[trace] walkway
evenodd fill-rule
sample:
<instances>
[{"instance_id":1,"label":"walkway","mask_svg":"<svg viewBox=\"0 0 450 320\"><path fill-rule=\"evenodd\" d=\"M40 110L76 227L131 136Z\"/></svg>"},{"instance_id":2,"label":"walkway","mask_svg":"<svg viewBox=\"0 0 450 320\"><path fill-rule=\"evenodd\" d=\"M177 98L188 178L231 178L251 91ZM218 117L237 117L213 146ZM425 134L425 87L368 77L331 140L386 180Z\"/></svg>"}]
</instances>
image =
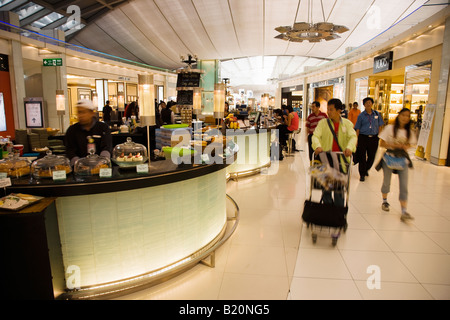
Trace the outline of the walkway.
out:
<instances>
[{"instance_id":1,"label":"walkway","mask_svg":"<svg viewBox=\"0 0 450 320\"><path fill-rule=\"evenodd\" d=\"M400 222L400 212L397 177L393 176L390 198L391 209L389 213L382 211L380 193L382 174L372 169L365 182L360 182L356 165L352 173L347 232L340 237L336 247L331 246L331 238L319 237L317 244L312 244L310 232L301 222L301 215L309 178L307 174L308 161L306 152L298 152L292 157L286 157L280 163L277 175L259 175L228 182L227 192L239 204L241 216L239 225L233 236L216 252L216 268L211 268L200 264L179 276L155 287L125 296L120 299L142 299L233 300L246 299L250 300L345 299L450 299L450 168L435 166L419 160L414 161L415 169L410 171L409 194L409 211L416 219L408 224ZM297 139L300 149L306 150L305 137L301 136Z\"/></svg>"}]
</instances>

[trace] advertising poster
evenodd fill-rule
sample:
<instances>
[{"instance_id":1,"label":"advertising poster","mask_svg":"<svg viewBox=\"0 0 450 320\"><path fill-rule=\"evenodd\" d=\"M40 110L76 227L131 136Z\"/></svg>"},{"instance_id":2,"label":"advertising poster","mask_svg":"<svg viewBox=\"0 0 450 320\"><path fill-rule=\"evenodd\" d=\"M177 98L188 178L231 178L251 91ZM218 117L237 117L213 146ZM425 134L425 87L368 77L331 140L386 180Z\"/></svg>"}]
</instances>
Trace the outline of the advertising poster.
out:
<instances>
[{"instance_id":1,"label":"advertising poster","mask_svg":"<svg viewBox=\"0 0 450 320\"><path fill-rule=\"evenodd\" d=\"M25 104L26 128L42 128L43 126L42 101L26 101Z\"/></svg>"},{"instance_id":2,"label":"advertising poster","mask_svg":"<svg viewBox=\"0 0 450 320\"><path fill-rule=\"evenodd\" d=\"M424 153L426 150L429 136L434 117L435 113L436 105L434 104L427 104L425 110L423 117L422 122L421 128L418 140L417 147L416 156L423 158L424 157Z\"/></svg>"},{"instance_id":3,"label":"advertising poster","mask_svg":"<svg viewBox=\"0 0 450 320\"><path fill-rule=\"evenodd\" d=\"M4 93L0 92L0 131L5 131L7 130L6 121L5 109L4 102L3 94Z\"/></svg>"}]
</instances>

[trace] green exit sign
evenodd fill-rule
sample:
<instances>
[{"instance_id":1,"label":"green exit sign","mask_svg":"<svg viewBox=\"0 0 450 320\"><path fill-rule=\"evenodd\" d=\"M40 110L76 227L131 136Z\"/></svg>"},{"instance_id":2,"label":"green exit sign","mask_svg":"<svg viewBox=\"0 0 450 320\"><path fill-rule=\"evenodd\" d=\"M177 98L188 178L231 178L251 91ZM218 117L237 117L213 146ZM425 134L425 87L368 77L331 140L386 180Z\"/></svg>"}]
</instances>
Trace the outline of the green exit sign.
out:
<instances>
[{"instance_id":1,"label":"green exit sign","mask_svg":"<svg viewBox=\"0 0 450 320\"><path fill-rule=\"evenodd\" d=\"M43 59L43 66L62 66L62 58L55 58L53 59Z\"/></svg>"}]
</instances>

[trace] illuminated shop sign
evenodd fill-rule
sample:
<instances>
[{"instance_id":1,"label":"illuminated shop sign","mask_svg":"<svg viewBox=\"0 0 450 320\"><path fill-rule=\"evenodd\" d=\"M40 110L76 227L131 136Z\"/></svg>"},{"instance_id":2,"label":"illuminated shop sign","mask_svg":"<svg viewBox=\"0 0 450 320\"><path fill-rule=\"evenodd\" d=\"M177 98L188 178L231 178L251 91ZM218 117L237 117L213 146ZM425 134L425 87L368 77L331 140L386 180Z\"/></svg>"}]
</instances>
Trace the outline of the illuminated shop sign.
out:
<instances>
[{"instance_id":1,"label":"illuminated shop sign","mask_svg":"<svg viewBox=\"0 0 450 320\"><path fill-rule=\"evenodd\" d=\"M342 76L343 77L339 77L331 79L321 81L310 84L311 89L312 88L316 88L320 87L329 86L340 83L343 83L344 81L344 77Z\"/></svg>"},{"instance_id":2,"label":"illuminated shop sign","mask_svg":"<svg viewBox=\"0 0 450 320\"><path fill-rule=\"evenodd\" d=\"M385 53L374 58L373 73L377 73L389 70L392 70L393 58L393 51L390 51Z\"/></svg>"}]
</instances>

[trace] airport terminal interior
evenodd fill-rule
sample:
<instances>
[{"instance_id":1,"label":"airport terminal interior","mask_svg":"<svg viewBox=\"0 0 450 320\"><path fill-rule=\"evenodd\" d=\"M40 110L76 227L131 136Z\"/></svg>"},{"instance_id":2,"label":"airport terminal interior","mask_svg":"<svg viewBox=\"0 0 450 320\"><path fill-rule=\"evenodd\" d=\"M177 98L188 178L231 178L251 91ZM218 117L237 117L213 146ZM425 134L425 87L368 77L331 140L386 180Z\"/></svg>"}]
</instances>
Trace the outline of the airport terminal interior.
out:
<instances>
[{"instance_id":1,"label":"airport terminal interior","mask_svg":"<svg viewBox=\"0 0 450 320\"><path fill-rule=\"evenodd\" d=\"M423 0L151 0L0 0L0 187L0 273L5 276L0 289L1 300L255 300L450 300L450 9L448 0Z\"/></svg>"}]
</instances>

